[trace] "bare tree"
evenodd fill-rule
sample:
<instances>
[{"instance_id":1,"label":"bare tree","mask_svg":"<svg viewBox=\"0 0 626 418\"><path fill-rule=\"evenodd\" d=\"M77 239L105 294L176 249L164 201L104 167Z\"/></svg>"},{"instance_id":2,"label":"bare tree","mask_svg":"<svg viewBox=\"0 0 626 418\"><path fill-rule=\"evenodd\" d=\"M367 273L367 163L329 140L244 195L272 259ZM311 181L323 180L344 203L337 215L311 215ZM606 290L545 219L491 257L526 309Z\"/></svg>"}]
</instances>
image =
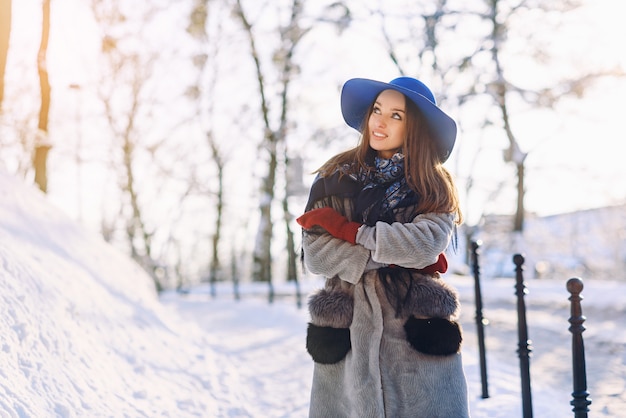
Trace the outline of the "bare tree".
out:
<instances>
[{"instance_id":1,"label":"bare tree","mask_svg":"<svg viewBox=\"0 0 626 418\"><path fill-rule=\"evenodd\" d=\"M504 152L504 161L514 165L516 174L516 208L512 229L516 236L521 236L526 215L525 198L526 189L525 184L526 168L525 164L529 151L524 151L511 123L512 113L511 103L518 99L534 109L545 108L549 109L554 107L558 101L568 97L582 97L589 86L600 77L618 75L613 71L597 69L592 73L586 73L570 78L564 78L536 90L531 90L518 86L508 75L505 67L503 51L511 34L510 23L519 13L530 10L539 11L545 14L554 13L565 14L581 6L577 0L563 0L546 4L539 1L528 1L486 0L487 12L479 14L489 25L490 29L474 55L470 59L484 51L491 55L491 79L486 86L485 92L492 98L494 106L498 109L500 117L500 125L508 142L508 147ZM529 58L543 60L550 59L545 56L546 52L540 50L529 41Z\"/></svg>"},{"instance_id":2,"label":"bare tree","mask_svg":"<svg viewBox=\"0 0 626 418\"><path fill-rule=\"evenodd\" d=\"M43 192L47 192L48 177L47 172L47 158L51 145L48 139L48 118L49 114L51 90L48 77L47 60L47 52L50 29L50 0L43 0L42 7L42 29L41 40L37 58L37 64L40 82L41 101L37 134L35 144L33 163L35 171L35 182Z\"/></svg>"},{"instance_id":3,"label":"bare tree","mask_svg":"<svg viewBox=\"0 0 626 418\"><path fill-rule=\"evenodd\" d=\"M92 9L97 21L101 24L105 34L102 39L101 49L105 64L107 81L100 84L98 93L100 100L104 107L104 115L115 142L114 159L119 159L121 164L112 163L111 168L120 167L117 171L118 186L124 198L120 204L120 212L125 220L126 241L130 250L130 254L152 277L157 291L161 291L163 287L158 278L158 263L154 260L152 243L154 230L149 227L140 201L142 189L137 182L137 154L139 146L139 122L144 108L147 104L142 95L151 75L154 57L147 54L141 55L137 52L127 51L121 47L125 39L122 35L113 36L117 25L127 20L119 7L110 8L103 0L92 0ZM122 102L123 111L118 107Z\"/></svg>"},{"instance_id":4,"label":"bare tree","mask_svg":"<svg viewBox=\"0 0 626 418\"><path fill-rule=\"evenodd\" d=\"M34 170L33 158L34 154L34 137L32 133L37 122L39 110L31 109L31 105L21 106L17 101L26 101L30 103L33 96L33 91L30 85L13 83L11 90L10 97L7 95L6 82L8 55L11 43L12 19L12 0L0 0L0 123L0 146L4 158L9 161L12 171L17 175L23 178L28 178ZM31 71L31 60L24 62L18 59L12 62L13 72L21 73ZM18 47L15 51L19 53L21 51ZM10 100L11 106L5 105ZM41 134L34 136L40 138Z\"/></svg>"},{"instance_id":5,"label":"bare tree","mask_svg":"<svg viewBox=\"0 0 626 418\"><path fill-rule=\"evenodd\" d=\"M222 224L224 204L224 172L225 162L222 156L215 140L211 132L207 133L207 139L217 171L217 185L215 209L216 211L214 232L212 238L212 252L209 270L212 296L216 296L215 285L220 267L220 263L219 246L221 238Z\"/></svg>"},{"instance_id":6,"label":"bare tree","mask_svg":"<svg viewBox=\"0 0 626 418\"><path fill-rule=\"evenodd\" d=\"M2 112L2 108L4 97L5 74L10 41L12 14L12 0L0 0L0 113Z\"/></svg>"},{"instance_id":7,"label":"bare tree","mask_svg":"<svg viewBox=\"0 0 626 418\"><path fill-rule=\"evenodd\" d=\"M514 218L513 231L520 234L523 230L525 211L524 199L525 191L524 181L525 177L525 162L527 154L521 150L520 146L511 126L508 102L509 84L505 76L501 61L501 49L507 34L506 19L502 20L502 13L499 7L502 3L498 0L491 0L487 3L490 7L486 17L492 27L488 37L491 45L491 55L494 68L494 80L490 85L489 91L493 95L495 104L500 112L503 129L510 145L504 154L505 161L515 165L517 177L517 195L516 212Z\"/></svg>"},{"instance_id":8,"label":"bare tree","mask_svg":"<svg viewBox=\"0 0 626 418\"><path fill-rule=\"evenodd\" d=\"M253 279L257 281L263 281L271 283L271 261L272 221L271 210L274 199L274 186L276 179L277 156L276 152L276 132L271 129L268 99L266 95L266 81L261 66L261 58L257 49L256 42L252 27L243 8L240 0L236 0L235 15L240 21L248 37L251 55L255 65L261 104L260 108L265 128L263 143L266 144L269 156L268 171L261 189L262 196L260 204L260 222L253 257Z\"/></svg>"},{"instance_id":9,"label":"bare tree","mask_svg":"<svg viewBox=\"0 0 626 418\"><path fill-rule=\"evenodd\" d=\"M272 259L271 248L273 234L272 229L272 209L275 199L275 189L279 165L282 158L283 166L287 164L285 142L287 134L289 102L289 87L297 73L297 66L294 60L294 53L299 43L308 30L301 28L299 22L302 15L302 1L293 0L289 7L289 21L278 30L280 41L271 58L279 75L274 88L278 88L278 98L274 101L268 94L271 84L270 70L263 68L263 59L257 47L257 36L240 0L236 0L234 13L247 35L251 57L254 63L260 101L260 110L265 132L261 146L268 154L267 173L263 180L261 190L260 213L261 217L253 256L253 280L267 282L270 286L270 302L273 298L272 289ZM282 203L288 241L293 246L293 232L291 228L288 201L285 197ZM292 246L288 251L288 274L295 274L294 266L297 254ZM277 122L272 121L272 114L278 114Z\"/></svg>"},{"instance_id":10,"label":"bare tree","mask_svg":"<svg viewBox=\"0 0 626 418\"><path fill-rule=\"evenodd\" d=\"M219 146L211 123L214 110L214 101L212 97L215 91L215 86L218 76L218 67L217 62L220 39L211 41L207 27L210 5L210 0L196 0L190 15L190 20L187 31L190 35L198 40L202 52L195 55L193 61L198 71L198 75L195 85L191 86L188 95L196 101L198 117L204 113L209 123L205 128L206 132L206 143L210 151L211 158L216 170L217 189L210 193L215 199L214 229L211 239L211 255L209 263L209 277L211 296L216 297L216 283L221 270L220 254L219 249L222 236L224 201L224 173L226 162L226 158ZM215 31L218 38L222 31L221 22L217 18ZM202 109L201 98L208 98L206 109Z\"/></svg>"}]
</instances>

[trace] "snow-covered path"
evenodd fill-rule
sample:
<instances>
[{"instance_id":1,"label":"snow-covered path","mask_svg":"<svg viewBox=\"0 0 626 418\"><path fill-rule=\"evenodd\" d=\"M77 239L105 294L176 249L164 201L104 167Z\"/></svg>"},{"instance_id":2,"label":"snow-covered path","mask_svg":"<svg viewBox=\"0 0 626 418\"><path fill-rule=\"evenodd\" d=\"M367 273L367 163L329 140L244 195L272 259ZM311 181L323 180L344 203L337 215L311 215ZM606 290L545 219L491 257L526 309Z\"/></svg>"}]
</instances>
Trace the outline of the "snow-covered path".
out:
<instances>
[{"instance_id":1,"label":"snow-covered path","mask_svg":"<svg viewBox=\"0 0 626 418\"><path fill-rule=\"evenodd\" d=\"M214 352L222 359L214 377L224 392L231 393L232 398L226 403L239 406L237 410L229 410L226 416L236 417L306 417L308 410L308 397L312 372L304 346L306 315L305 310L298 310L294 304L278 303L271 305L259 298L247 299L237 302L226 296L213 300L205 294L192 294L181 297L172 294L163 296L164 303L179 311L184 319L197 323L206 332L207 350Z\"/></svg>"},{"instance_id":2,"label":"snow-covered path","mask_svg":"<svg viewBox=\"0 0 626 418\"><path fill-rule=\"evenodd\" d=\"M303 351L307 316L306 309L297 309L293 299L281 300L270 306L262 296L244 296L241 301L234 301L226 285L213 300L204 292L179 295L172 293L162 296L163 302L189 321L196 322L207 334L206 338L211 350L223 356L218 378L228 390L233 391L234 401L242 407L233 416L268 417L306 417L312 369L308 355ZM448 280L459 289L464 303L461 318L465 330L464 355L473 417L503 418L522 415L516 312L514 280L504 279L487 281L483 291L484 313L490 323L486 330L488 380L490 398L482 399L473 306L473 281L470 277L450 276ZM572 388L571 335L568 330L569 304L564 282L544 281L527 282L529 293L526 297L529 335L532 341L531 373L533 412L536 417L569 417L573 415L570 404ZM588 329L584 334L587 351L587 373L592 402L591 409L594 416L619 417L626 406L626 332L616 328L616 321L626 319L626 311L616 306L626 306L626 297L619 290L624 286L611 282L596 282L584 289L583 311L589 318L585 324Z\"/></svg>"}]
</instances>

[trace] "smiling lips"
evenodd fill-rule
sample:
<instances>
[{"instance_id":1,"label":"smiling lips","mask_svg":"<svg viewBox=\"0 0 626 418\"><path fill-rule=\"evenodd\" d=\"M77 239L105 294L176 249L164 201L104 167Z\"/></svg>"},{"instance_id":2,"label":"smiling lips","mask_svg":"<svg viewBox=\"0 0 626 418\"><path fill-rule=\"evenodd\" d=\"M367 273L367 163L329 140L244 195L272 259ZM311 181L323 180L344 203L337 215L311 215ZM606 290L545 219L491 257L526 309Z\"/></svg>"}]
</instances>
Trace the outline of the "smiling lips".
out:
<instances>
[{"instance_id":1,"label":"smiling lips","mask_svg":"<svg viewBox=\"0 0 626 418\"><path fill-rule=\"evenodd\" d=\"M372 137L379 139L384 139L388 136L387 135L379 132L373 131L372 133Z\"/></svg>"}]
</instances>

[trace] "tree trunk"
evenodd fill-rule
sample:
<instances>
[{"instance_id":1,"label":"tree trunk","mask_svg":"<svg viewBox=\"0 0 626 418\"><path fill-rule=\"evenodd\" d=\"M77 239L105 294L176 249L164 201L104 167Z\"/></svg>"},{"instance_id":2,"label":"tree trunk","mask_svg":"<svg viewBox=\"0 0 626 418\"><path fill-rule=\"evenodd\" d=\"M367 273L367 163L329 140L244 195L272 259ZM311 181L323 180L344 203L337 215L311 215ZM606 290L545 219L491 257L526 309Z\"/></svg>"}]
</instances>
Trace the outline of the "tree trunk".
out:
<instances>
[{"instance_id":1,"label":"tree trunk","mask_svg":"<svg viewBox=\"0 0 626 418\"><path fill-rule=\"evenodd\" d=\"M128 194L132 213L127 221L127 234L132 256L151 276L155 285L157 292L161 292L163 288L156 273L157 267L152 254L152 233L149 232L144 221L144 215L139 200L139 195L136 186L134 163L135 159L134 154L134 144L130 138L132 128L128 128L124 136L123 157L126 183L122 188L124 192ZM129 118L129 126L132 126L137 111L131 111ZM143 255L137 245L137 239L138 235L143 245ZM138 101L138 93L133 99Z\"/></svg>"},{"instance_id":2,"label":"tree trunk","mask_svg":"<svg viewBox=\"0 0 626 418\"><path fill-rule=\"evenodd\" d=\"M515 164L517 169L517 198L516 211L514 220L513 231L521 235L523 229L525 212L524 201L524 162L527 154L521 151L520 147L511 127L507 98L508 89L506 80L500 60L500 46L506 33L506 26L502 24L498 21L498 0L494 0L491 4L490 20L492 25L491 38L493 44L491 53L496 73L496 80L491 85L497 104L501 111L503 127L507 138L509 142L509 148L505 151L504 156L505 161Z\"/></svg>"},{"instance_id":3,"label":"tree trunk","mask_svg":"<svg viewBox=\"0 0 626 418\"><path fill-rule=\"evenodd\" d=\"M514 225L514 232L522 232L524 225L524 217L525 211L524 200L525 192L524 179L525 175L524 170L524 160L516 164L517 168L517 202L515 218Z\"/></svg>"},{"instance_id":4,"label":"tree trunk","mask_svg":"<svg viewBox=\"0 0 626 418\"><path fill-rule=\"evenodd\" d=\"M252 58L255 64L261 102L260 107L266 133L263 140L264 147L269 151L268 173L263 182L261 193L260 211L261 215L258 233L256 238L253 259L253 281L268 281L270 289L270 303L273 299L271 245L272 247L272 205L275 200L275 188L277 175L278 153L279 146L284 145L286 140L286 134L289 84L296 72L293 60L293 54L296 47L308 29L304 29L299 26L298 21L302 13L302 2L298 0L292 0L289 24L283 27L276 28L280 35L281 45L274 53L273 62L278 66L279 80L282 85L279 101L280 115L278 129L273 129L270 122L270 102L266 94L267 80L261 68L261 58L256 47L256 39L252 31L252 27L243 10L240 0L237 0L235 14L240 20L248 36ZM287 273L291 279L295 279L297 272L295 268L296 262L293 234L288 223L291 216L289 212L287 183L286 181L284 201L282 201L284 218L287 223L287 235L288 257ZM285 165L283 174L286 179L286 173L288 162L285 153Z\"/></svg>"},{"instance_id":5,"label":"tree trunk","mask_svg":"<svg viewBox=\"0 0 626 418\"><path fill-rule=\"evenodd\" d=\"M289 195L287 191L286 192L283 199L283 213L287 237L286 248L288 253L287 264L287 281L294 282L296 289L296 301L298 308L302 308L302 300L300 288L300 283L298 277L297 263L298 257L295 247L294 233L291 228L292 216L289 209ZM288 160L286 157L285 160L286 165L288 164Z\"/></svg>"},{"instance_id":6,"label":"tree trunk","mask_svg":"<svg viewBox=\"0 0 626 418\"><path fill-rule=\"evenodd\" d=\"M0 0L0 111L1 113L4 97L4 83L6 66L10 41L10 37L12 16L12 0Z\"/></svg>"},{"instance_id":7,"label":"tree trunk","mask_svg":"<svg viewBox=\"0 0 626 418\"><path fill-rule=\"evenodd\" d=\"M35 171L35 182L42 191L46 194L48 181L47 172L47 158L48 152L51 146L48 140L48 119L50 104L50 94L51 90L48 78L47 63L46 59L50 27L50 0L43 0L43 6L42 33L40 46L37 58L38 70L40 82L41 98L41 104L39 116L38 131L37 140L35 144L33 163Z\"/></svg>"},{"instance_id":8,"label":"tree trunk","mask_svg":"<svg viewBox=\"0 0 626 418\"><path fill-rule=\"evenodd\" d=\"M263 186L261 191L260 214L260 219L255 246L253 258L253 280L263 282L271 282L272 270L271 244L272 240L272 213L271 208L275 198L275 187L277 164L276 145L274 141L270 139L270 153L269 158L268 173L263 182Z\"/></svg>"},{"instance_id":9,"label":"tree trunk","mask_svg":"<svg viewBox=\"0 0 626 418\"><path fill-rule=\"evenodd\" d=\"M210 276L211 294L214 298L216 296L215 285L220 268L219 255L219 244L221 237L221 233L224 201L224 163L222 158L221 158L219 149L213 138L211 132L208 135L209 144L217 170L218 185L217 194L216 210L215 227L215 231L212 238L212 255L210 265Z\"/></svg>"},{"instance_id":10,"label":"tree trunk","mask_svg":"<svg viewBox=\"0 0 626 418\"><path fill-rule=\"evenodd\" d=\"M261 199L259 207L260 213L260 220L254 247L252 277L254 281L270 282L270 303L273 299L273 290L271 285L272 263L271 253L272 231L272 223L271 208L275 198L275 188L277 164L277 140L271 128L269 118L269 105L265 91L266 84L261 67L261 61L259 53L256 47L256 41L252 31L252 26L248 20L239 0L237 0L237 6L234 12L239 19L247 35L250 46L250 50L255 66L261 102L260 106L266 132L263 141L269 152L268 172L263 182L261 193Z\"/></svg>"}]
</instances>

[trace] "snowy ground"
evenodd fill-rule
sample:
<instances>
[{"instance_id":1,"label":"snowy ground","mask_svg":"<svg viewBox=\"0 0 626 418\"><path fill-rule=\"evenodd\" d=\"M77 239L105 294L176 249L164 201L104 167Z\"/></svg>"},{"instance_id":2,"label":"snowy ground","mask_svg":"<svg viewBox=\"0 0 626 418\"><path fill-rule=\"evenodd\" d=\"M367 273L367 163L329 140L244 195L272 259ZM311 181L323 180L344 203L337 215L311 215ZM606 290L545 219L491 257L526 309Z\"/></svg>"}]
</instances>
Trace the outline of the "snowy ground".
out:
<instances>
[{"instance_id":1,"label":"snowy ground","mask_svg":"<svg viewBox=\"0 0 626 418\"><path fill-rule=\"evenodd\" d=\"M187 294L167 293L158 298L145 274L123 255L84 230L48 204L39 193L0 172L0 417L306 417L312 366L304 347L307 310L297 308L293 296L278 299L270 306L255 288L242 288L243 299L235 302L227 287L219 287L217 299L211 299L203 288ZM446 278L460 290L464 307L461 319L465 330L464 359L468 378L473 417L508 418L522 415L518 360L514 284L511 279L485 280L483 284L484 314L490 321L487 334L487 360L490 398L482 400L473 307L473 281L467 277L451 276ZM534 347L531 370L534 417L573 417L570 404L572 387L568 295L564 281L532 281L527 284L530 292L527 297L529 332ZM585 334L588 386L592 397L591 416L621 417L626 409L626 331L620 326L626 319L626 283L596 281L585 283L583 309L587 317ZM311 279L304 284L307 292L320 283ZM294 293L290 286L276 286L279 292Z\"/></svg>"}]
</instances>

